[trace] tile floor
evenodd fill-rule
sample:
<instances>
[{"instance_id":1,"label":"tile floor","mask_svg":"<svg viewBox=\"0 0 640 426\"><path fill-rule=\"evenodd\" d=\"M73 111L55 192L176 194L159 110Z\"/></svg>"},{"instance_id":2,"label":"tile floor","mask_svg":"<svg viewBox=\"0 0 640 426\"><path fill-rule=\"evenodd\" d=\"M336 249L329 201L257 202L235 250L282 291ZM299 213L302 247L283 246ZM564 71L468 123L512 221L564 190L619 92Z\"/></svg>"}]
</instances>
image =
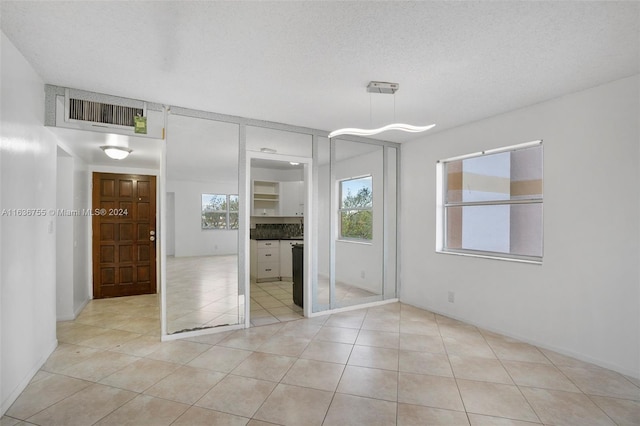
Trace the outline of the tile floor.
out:
<instances>
[{"instance_id":1,"label":"tile floor","mask_svg":"<svg viewBox=\"0 0 640 426\"><path fill-rule=\"evenodd\" d=\"M212 327L228 324L236 324L242 320L241 315L244 311L244 307L239 305L238 290L238 271L236 254L226 256L174 257L167 257L167 325L169 333L197 328Z\"/></svg>"},{"instance_id":2,"label":"tile floor","mask_svg":"<svg viewBox=\"0 0 640 426\"><path fill-rule=\"evenodd\" d=\"M357 425L640 425L640 381L590 364L479 329L451 319L399 303L317 318L277 323L249 329L163 343L158 338L158 313L156 296L141 296L90 302L76 321L58 323L59 346L1 420L2 426L31 424L48 425Z\"/></svg>"},{"instance_id":3,"label":"tile floor","mask_svg":"<svg viewBox=\"0 0 640 426\"><path fill-rule=\"evenodd\" d=\"M298 320L303 318L303 309L293 303L293 283L290 281L280 281L257 283L251 282L250 296L251 300L250 309L251 313L250 317L250 321L253 326L265 325L294 320Z\"/></svg>"},{"instance_id":4,"label":"tile floor","mask_svg":"<svg viewBox=\"0 0 640 426\"><path fill-rule=\"evenodd\" d=\"M225 255L224 256L174 257L167 257L167 312L169 333L200 328L207 328L241 322L244 308L239 302L238 293L237 255ZM280 281L256 283L251 281L251 324L255 326L300 319L303 317L302 309L294 304L292 298L292 281ZM335 286L335 299L339 304L350 305L349 301L375 296L374 293L343 283L338 282ZM318 284L317 298L320 304L329 306L329 280L321 278Z\"/></svg>"}]
</instances>

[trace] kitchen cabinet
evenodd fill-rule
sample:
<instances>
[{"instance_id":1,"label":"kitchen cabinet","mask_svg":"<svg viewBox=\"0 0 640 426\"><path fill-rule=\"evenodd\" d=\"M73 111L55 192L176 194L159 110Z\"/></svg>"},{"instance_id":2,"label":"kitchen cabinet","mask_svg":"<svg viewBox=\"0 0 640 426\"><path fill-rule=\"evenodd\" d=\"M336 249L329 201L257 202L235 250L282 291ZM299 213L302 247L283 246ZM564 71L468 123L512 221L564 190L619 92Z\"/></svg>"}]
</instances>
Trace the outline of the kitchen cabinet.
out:
<instances>
[{"instance_id":1,"label":"kitchen cabinet","mask_svg":"<svg viewBox=\"0 0 640 426\"><path fill-rule=\"evenodd\" d=\"M275 281L280 279L280 240L251 240L250 251L250 275L256 282L267 281Z\"/></svg>"},{"instance_id":2,"label":"kitchen cabinet","mask_svg":"<svg viewBox=\"0 0 640 426\"><path fill-rule=\"evenodd\" d=\"M280 210L280 216L304 216L304 196L305 194L304 181L292 181L290 182L280 182L279 192Z\"/></svg>"},{"instance_id":3,"label":"kitchen cabinet","mask_svg":"<svg viewBox=\"0 0 640 426\"><path fill-rule=\"evenodd\" d=\"M292 260L292 248L294 244L298 244L302 241L296 240L280 240L280 274L282 278L288 280L293 277Z\"/></svg>"},{"instance_id":4,"label":"kitchen cabinet","mask_svg":"<svg viewBox=\"0 0 640 426\"><path fill-rule=\"evenodd\" d=\"M266 181L255 180L252 182L251 211L253 216L275 216L279 215L280 209L280 183L275 181Z\"/></svg>"}]
</instances>

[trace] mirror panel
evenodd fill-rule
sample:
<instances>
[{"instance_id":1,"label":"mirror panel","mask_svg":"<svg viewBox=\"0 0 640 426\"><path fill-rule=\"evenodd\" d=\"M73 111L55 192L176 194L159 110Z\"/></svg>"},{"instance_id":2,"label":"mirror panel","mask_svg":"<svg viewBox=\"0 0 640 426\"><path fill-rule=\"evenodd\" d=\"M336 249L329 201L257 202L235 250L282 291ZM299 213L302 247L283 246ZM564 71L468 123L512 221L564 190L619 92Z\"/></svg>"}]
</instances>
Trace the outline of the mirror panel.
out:
<instances>
[{"instance_id":1,"label":"mirror panel","mask_svg":"<svg viewBox=\"0 0 640 426\"><path fill-rule=\"evenodd\" d=\"M320 137L318 141L317 157L315 162L317 166L317 176L315 180L316 191L314 195L314 202L317 207L317 229L314 230L317 247L315 254L317 261L317 272L312 284L312 290L313 300L312 312L318 312L330 309L330 297L331 293L330 278L331 263L330 259L331 241L332 239L330 231L331 223L331 195L330 144L329 139Z\"/></svg>"},{"instance_id":2,"label":"mirror panel","mask_svg":"<svg viewBox=\"0 0 640 426\"><path fill-rule=\"evenodd\" d=\"M397 149L392 147L385 147L385 210L384 214L385 226L385 259L384 263L385 271L384 299L397 298L397 228L398 204L397 200L398 182L397 172L398 170L398 160Z\"/></svg>"},{"instance_id":3,"label":"mirror panel","mask_svg":"<svg viewBox=\"0 0 640 426\"><path fill-rule=\"evenodd\" d=\"M335 307L343 307L382 299L383 290L384 238L384 203L385 199L383 146L340 140L336 140L333 168L334 187L336 197L337 222L335 240L335 290L334 301Z\"/></svg>"},{"instance_id":4,"label":"mirror panel","mask_svg":"<svg viewBox=\"0 0 640 426\"><path fill-rule=\"evenodd\" d=\"M238 277L238 219L241 215L238 206L238 195L239 125L235 124L169 113L167 120L167 171L166 175L167 207L166 309L167 329L168 334L205 329L225 325L238 324L244 322L244 311Z\"/></svg>"},{"instance_id":5,"label":"mirror panel","mask_svg":"<svg viewBox=\"0 0 640 426\"><path fill-rule=\"evenodd\" d=\"M276 154L304 157L312 157L312 136L308 134L251 126L246 126L246 148L248 151L263 152L263 148L274 150Z\"/></svg>"}]
</instances>

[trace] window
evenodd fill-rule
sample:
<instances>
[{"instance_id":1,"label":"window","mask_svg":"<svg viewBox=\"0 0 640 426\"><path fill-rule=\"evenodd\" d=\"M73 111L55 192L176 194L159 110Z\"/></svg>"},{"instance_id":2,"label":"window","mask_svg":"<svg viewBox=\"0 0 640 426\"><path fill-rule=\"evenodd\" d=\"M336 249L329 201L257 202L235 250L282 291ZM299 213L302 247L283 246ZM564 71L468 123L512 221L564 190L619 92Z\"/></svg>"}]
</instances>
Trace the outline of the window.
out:
<instances>
[{"instance_id":1,"label":"window","mask_svg":"<svg viewBox=\"0 0 640 426\"><path fill-rule=\"evenodd\" d=\"M210 194L202 194L202 208L201 225L202 229L238 229L239 217L238 210L238 195Z\"/></svg>"},{"instance_id":2,"label":"window","mask_svg":"<svg viewBox=\"0 0 640 426\"><path fill-rule=\"evenodd\" d=\"M349 179L340 181L340 239L372 240L373 216L373 209L372 176L366 176L364 177Z\"/></svg>"},{"instance_id":3,"label":"window","mask_svg":"<svg viewBox=\"0 0 640 426\"><path fill-rule=\"evenodd\" d=\"M530 143L439 161L439 175L442 185L439 224L443 228L439 235L438 251L541 262L543 252L543 151L541 141Z\"/></svg>"}]
</instances>

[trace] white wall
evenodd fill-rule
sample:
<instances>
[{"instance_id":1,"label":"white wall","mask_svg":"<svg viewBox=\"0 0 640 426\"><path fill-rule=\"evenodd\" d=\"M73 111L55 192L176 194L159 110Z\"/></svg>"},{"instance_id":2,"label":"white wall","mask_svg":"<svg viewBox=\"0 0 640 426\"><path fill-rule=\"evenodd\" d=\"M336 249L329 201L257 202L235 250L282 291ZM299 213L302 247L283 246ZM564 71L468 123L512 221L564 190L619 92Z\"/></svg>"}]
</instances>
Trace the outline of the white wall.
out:
<instances>
[{"instance_id":1,"label":"white wall","mask_svg":"<svg viewBox=\"0 0 640 426\"><path fill-rule=\"evenodd\" d=\"M174 235L175 257L236 254L238 249L238 230L214 230L210 229L202 230L201 225L201 197L202 193L225 194L238 194L238 182L223 182L207 183L187 181L173 180L167 182L166 192L175 192L175 211L174 218L175 226Z\"/></svg>"},{"instance_id":2,"label":"white wall","mask_svg":"<svg viewBox=\"0 0 640 426\"><path fill-rule=\"evenodd\" d=\"M74 310L74 281L73 276L74 252L73 248L74 234L74 216L57 215L55 219L56 223L56 317L58 321L75 319ZM57 151L56 209L73 210L74 206L73 181L74 177L73 158L58 146Z\"/></svg>"},{"instance_id":3,"label":"white wall","mask_svg":"<svg viewBox=\"0 0 640 426\"><path fill-rule=\"evenodd\" d=\"M165 215L166 229L166 234L164 239L166 247L166 252L167 256L175 256L175 192L166 192L166 211Z\"/></svg>"},{"instance_id":4,"label":"white wall","mask_svg":"<svg viewBox=\"0 0 640 426\"><path fill-rule=\"evenodd\" d=\"M55 219L56 223L56 315L58 321L74 320L89 300L92 280L90 265L91 234L90 230L91 216L75 216L58 214ZM76 157L60 146L64 141L58 140L57 153L56 205L58 210L81 211L91 208L91 195L88 183L88 174L86 164L80 159Z\"/></svg>"},{"instance_id":5,"label":"white wall","mask_svg":"<svg viewBox=\"0 0 640 426\"><path fill-rule=\"evenodd\" d=\"M639 77L635 76L456 128L402 145L402 301L453 317L640 378L640 256L639 129ZM435 163L440 159L538 139L544 139L544 257L542 266L536 265L435 253L436 176ZM455 291L455 303L447 303L447 291Z\"/></svg>"},{"instance_id":6,"label":"white wall","mask_svg":"<svg viewBox=\"0 0 640 426\"><path fill-rule=\"evenodd\" d=\"M0 217L1 238L0 279L1 307L0 336L0 388L1 414L6 411L56 346L56 261L55 218L49 215L37 217ZM1 180L0 187L2 209L35 208L56 209L56 140L50 131L43 126L44 110L44 83L10 41L1 33L1 107L0 124Z\"/></svg>"},{"instance_id":7,"label":"white wall","mask_svg":"<svg viewBox=\"0 0 640 426\"><path fill-rule=\"evenodd\" d=\"M263 168L257 167L251 167L251 179L254 180L277 181L300 181L304 180L304 169L300 168L288 170L270 169Z\"/></svg>"},{"instance_id":8,"label":"white wall","mask_svg":"<svg viewBox=\"0 0 640 426\"><path fill-rule=\"evenodd\" d=\"M92 294L92 284L91 253L92 247L91 218L78 216L73 218L73 312L75 317L79 314L82 309L90 299ZM89 182L91 175L88 170L87 164L76 157L73 164L73 208L76 210L91 209L92 198L91 189Z\"/></svg>"}]
</instances>

